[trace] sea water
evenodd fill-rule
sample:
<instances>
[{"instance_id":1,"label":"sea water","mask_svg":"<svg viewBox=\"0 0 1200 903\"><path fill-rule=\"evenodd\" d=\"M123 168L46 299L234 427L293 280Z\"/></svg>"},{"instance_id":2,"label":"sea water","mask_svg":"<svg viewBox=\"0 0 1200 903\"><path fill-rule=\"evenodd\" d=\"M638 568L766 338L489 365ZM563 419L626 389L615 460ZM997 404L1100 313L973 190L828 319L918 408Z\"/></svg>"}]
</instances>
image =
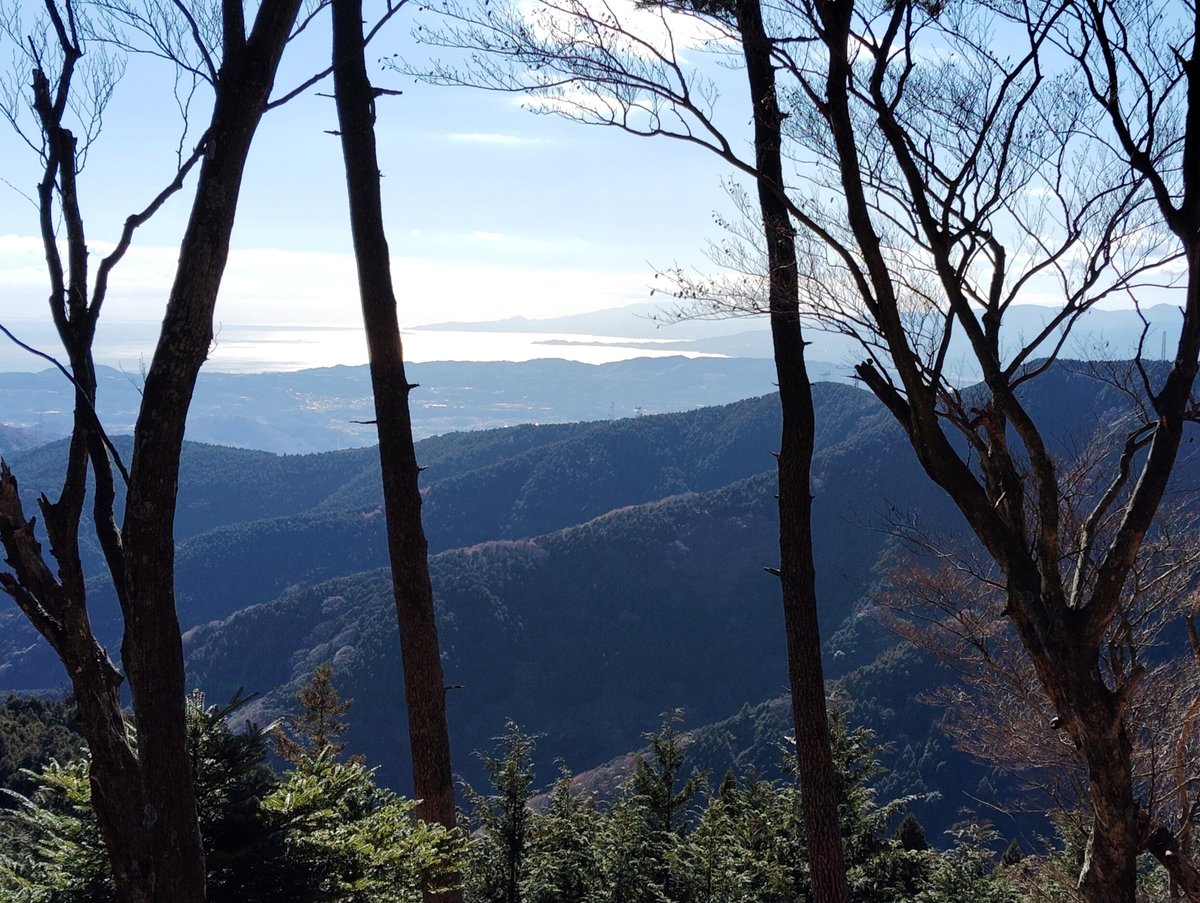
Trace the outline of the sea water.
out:
<instances>
[{"instance_id":1,"label":"sea water","mask_svg":"<svg viewBox=\"0 0 1200 903\"><path fill-rule=\"evenodd\" d=\"M414 362L443 361L522 361L552 358L599 364L641 357L675 356L700 357L713 355L674 349L674 340L530 332L446 331L405 329L402 338L406 360ZM285 372L318 367L366 364L367 348L361 327L315 324L285 326L217 323L205 370L219 372ZM99 325L94 348L96 362L133 374L147 369L152 358L160 324L140 321L110 321ZM51 324L40 320L14 320L4 324L22 342L57 360L65 360ZM31 353L0 334L0 371L40 371L52 365L45 357Z\"/></svg>"}]
</instances>

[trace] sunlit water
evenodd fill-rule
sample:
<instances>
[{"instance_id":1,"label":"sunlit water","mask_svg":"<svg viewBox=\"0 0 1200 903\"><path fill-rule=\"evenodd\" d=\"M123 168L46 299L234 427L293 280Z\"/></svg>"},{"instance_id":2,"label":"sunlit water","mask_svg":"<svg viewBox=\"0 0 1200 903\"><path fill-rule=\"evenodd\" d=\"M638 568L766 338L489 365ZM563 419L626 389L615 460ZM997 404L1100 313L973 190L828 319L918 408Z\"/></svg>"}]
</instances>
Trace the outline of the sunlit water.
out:
<instances>
[{"instance_id":1,"label":"sunlit water","mask_svg":"<svg viewBox=\"0 0 1200 903\"><path fill-rule=\"evenodd\" d=\"M570 334L450 331L405 329L402 339L406 359L413 362L442 361L523 361L553 357L596 365L639 357L680 356L695 357L714 356L672 349L672 340L632 340L619 337ZM225 324L218 327L206 370L225 372L284 372L317 367L366 364L366 345L361 328L338 326L274 326ZM146 368L152 356L159 324L147 322L111 322L102 325L95 339L96 362L134 373ZM38 321L18 321L5 324L24 342L61 360L58 342L48 324ZM0 371L43 370L50 364L0 336Z\"/></svg>"}]
</instances>

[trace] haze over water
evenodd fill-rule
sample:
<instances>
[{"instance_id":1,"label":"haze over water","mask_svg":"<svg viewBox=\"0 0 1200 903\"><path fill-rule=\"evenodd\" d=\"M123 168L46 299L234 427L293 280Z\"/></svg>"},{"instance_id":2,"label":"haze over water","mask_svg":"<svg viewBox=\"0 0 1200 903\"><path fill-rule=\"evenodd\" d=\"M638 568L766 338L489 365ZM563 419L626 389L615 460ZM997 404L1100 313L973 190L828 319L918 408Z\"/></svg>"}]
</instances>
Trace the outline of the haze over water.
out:
<instances>
[{"instance_id":1,"label":"haze over water","mask_svg":"<svg viewBox=\"0 0 1200 903\"><path fill-rule=\"evenodd\" d=\"M673 341L639 339L625 346L623 337L537 332L484 332L411 329L403 332L405 358L412 362L447 361L522 361L552 357L597 365L631 358L679 355L690 357L712 356L692 351L672 350ZM326 325L287 325L219 324L205 370L216 372L287 372L310 368L367 363L366 346L361 327ZM101 324L96 335L96 361L101 364L136 374L150 364L159 324L153 322L117 321ZM6 324L20 340L63 361L61 348L51 326L41 320L15 321ZM40 371L51 365L44 359L34 355L0 336L0 371Z\"/></svg>"}]
</instances>

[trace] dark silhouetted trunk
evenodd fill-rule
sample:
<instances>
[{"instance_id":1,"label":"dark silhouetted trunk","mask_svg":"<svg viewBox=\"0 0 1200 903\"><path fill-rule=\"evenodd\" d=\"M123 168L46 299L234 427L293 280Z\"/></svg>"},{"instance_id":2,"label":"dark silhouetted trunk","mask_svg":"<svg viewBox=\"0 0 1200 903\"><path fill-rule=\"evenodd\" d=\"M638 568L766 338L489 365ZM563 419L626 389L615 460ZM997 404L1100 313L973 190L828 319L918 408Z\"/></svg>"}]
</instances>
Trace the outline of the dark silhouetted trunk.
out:
<instances>
[{"instance_id":1,"label":"dark silhouetted trunk","mask_svg":"<svg viewBox=\"0 0 1200 903\"><path fill-rule=\"evenodd\" d=\"M1060 466L1015 390L1027 377L1021 367L1004 368L1000 341L1006 256L1001 248L991 256L996 272L980 316L943 223L942 200L926 183L920 140L914 140L883 88L888 81L879 63L865 93L851 93L857 62L852 62L852 5L819 0L816 5L829 62L821 112L829 126L849 225L863 262L861 294L895 371L886 375L871 361L858 366L857 373L900 423L927 474L947 493L1005 575L1007 611L1065 730L1069 731L1087 771L1092 827L1078 886L1081 898L1092 903L1132 903L1137 893L1137 855L1149 849L1166 866L1176 888L1194 895L1200 887L1200 873L1178 853L1179 845L1162 825L1153 824L1134 793L1131 739L1126 721L1129 698L1139 677L1136 669L1115 676L1102 659L1134 564L1158 512L1179 452L1184 422L1189 419L1200 341L1200 286L1195 237L1200 226L1200 194L1188 187L1177 210L1164 193L1155 194L1166 223L1180 239L1190 267L1180 335L1170 372L1156 392L1144 376L1149 410L1144 455L1113 485L1127 493L1113 512L1103 500L1092 513L1111 517L1116 527L1102 549L1086 538L1087 581L1077 571L1069 589L1065 551L1087 534L1065 535L1072 492L1063 486ZM903 276L893 271L874 227L866 188L877 175L862 172L852 106L865 100L870 106L870 125L885 138L898 175L890 197L904 196L912 207L950 316L965 336L982 371L986 395L972 403L969 414L919 362L902 316ZM1188 110L1184 158L1200 159L1200 106ZM973 455L964 458L943 430L950 423L973 444ZM1131 150L1131 167L1141 175L1150 175L1154 155ZM968 225L991 240L990 224L981 220ZM1128 149L1135 141L1116 127Z\"/></svg>"},{"instance_id":2,"label":"dark silhouetted trunk","mask_svg":"<svg viewBox=\"0 0 1200 903\"><path fill-rule=\"evenodd\" d=\"M136 426L123 531L125 550L125 630L121 657L129 683L137 731L145 816L156 874L152 899L165 903L203 901L205 873L186 741L183 652L174 594L174 523L180 458L187 415L198 374L212 343L214 308L228 253L242 177L251 142L264 111L286 39L299 7L299 0L265 0L248 37L234 29L229 8L239 0L226 0L225 53L194 205L180 249L180 258L157 347L148 372Z\"/></svg>"},{"instance_id":3,"label":"dark silhouetted trunk","mask_svg":"<svg viewBox=\"0 0 1200 903\"><path fill-rule=\"evenodd\" d=\"M787 645L788 671L814 899L828 903L847 903L849 894L836 797L836 780L831 748L821 650L812 541L811 468L815 434L814 411L799 314L799 296L795 233L783 191L781 113L778 106L770 43L764 29L759 0L739 0L737 12L753 107L758 197L767 250L769 275L769 311L783 425L777 465L781 563L780 574Z\"/></svg>"},{"instance_id":4,"label":"dark silhouetted trunk","mask_svg":"<svg viewBox=\"0 0 1200 903\"><path fill-rule=\"evenodd\" d=\"M415 795L419 799L418 814L423 820L454 828L456 817L445 702L445 691L426 540L421 520L421 499L408 400L412 387L406 377L384 224L374 126L376 96L365 70L361 0L333 0L333 57L336 100L346 174L353 239L372 380L383 482L389 553L402 654ZM441 901L461 901L460 891L435 896Z\"/></svg>"},{"instance_id":5,"label":"dark silhouetted trunk","mask_svg":"<svg viewBox=\"0 0 1200 903\"><path fill-rule=\"evenodd\" d=\"M50 149L38 198L51 287L51 314L69 357L69 372L76 389L75 417L62 493L54 504L43 497L40 504L58 574L53 574L21 508L16 481L5 469L0 477L0 538L13 574L0 574L0 582L58 654L70 677L91 758L90 784L97 821L107 846L118 898L125 903L204 903L206 877L186 735L183 654L174 596L174 521L180 454L192 390L211 343L213 311L227 255L242 176L252 137L266 107L276 68L299 7L299 0L263 0L250 34L246 35L240 0L223 0L224 49L211 123L199 152L182 165L177 176L144 211L127 219L117 249L99 265L94 292L88 295L87 247L75 187L78 164L74 136L63 125L72 68L82 55L71 10L64 18L53 3L46 3L65 59L54 89L39 64L34 76L35 107ZM180 188L187 173L202 155L201 171L159 342L147 376L135 432L123 531L116 529L111 449L94 412L96 383L91 344L107 285L108 270L122 257L134 230ZM126 733L119 689L122 678L96 640L88 621L85 585L77 546L88 464L94 476L93 519L125 619L122 660L133 706L137 737L136 748ZM65 225L66 267L57 246L55 196Z\"/></svg>"}]
</instances>

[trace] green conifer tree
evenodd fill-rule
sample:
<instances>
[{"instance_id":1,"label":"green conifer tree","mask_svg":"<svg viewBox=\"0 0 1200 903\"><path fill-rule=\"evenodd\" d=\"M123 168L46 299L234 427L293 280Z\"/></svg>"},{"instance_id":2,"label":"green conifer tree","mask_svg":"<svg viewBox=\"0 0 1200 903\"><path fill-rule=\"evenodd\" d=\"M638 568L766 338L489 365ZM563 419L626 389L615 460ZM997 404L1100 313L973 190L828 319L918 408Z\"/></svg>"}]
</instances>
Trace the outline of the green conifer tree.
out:
<instances>
[{"instance_id":1,"label":"green conifer tree","mask_svg":"<svg viewBox=\"0 0 1200 903\"><path fill-rule=\"evenodd\" d=\"M506 724L505 734L497 738L498 750L496 755L482 757L494 791L493 795L481 795L467 787L466 796L472 807L472 822L484 832L473 852L471 898L482 903L519 903L522 899L521 886L527 849L533 824L533 813L529 806L533 782L532 755L537 741L511 721Z\"/></svg>"}]
</instances>

